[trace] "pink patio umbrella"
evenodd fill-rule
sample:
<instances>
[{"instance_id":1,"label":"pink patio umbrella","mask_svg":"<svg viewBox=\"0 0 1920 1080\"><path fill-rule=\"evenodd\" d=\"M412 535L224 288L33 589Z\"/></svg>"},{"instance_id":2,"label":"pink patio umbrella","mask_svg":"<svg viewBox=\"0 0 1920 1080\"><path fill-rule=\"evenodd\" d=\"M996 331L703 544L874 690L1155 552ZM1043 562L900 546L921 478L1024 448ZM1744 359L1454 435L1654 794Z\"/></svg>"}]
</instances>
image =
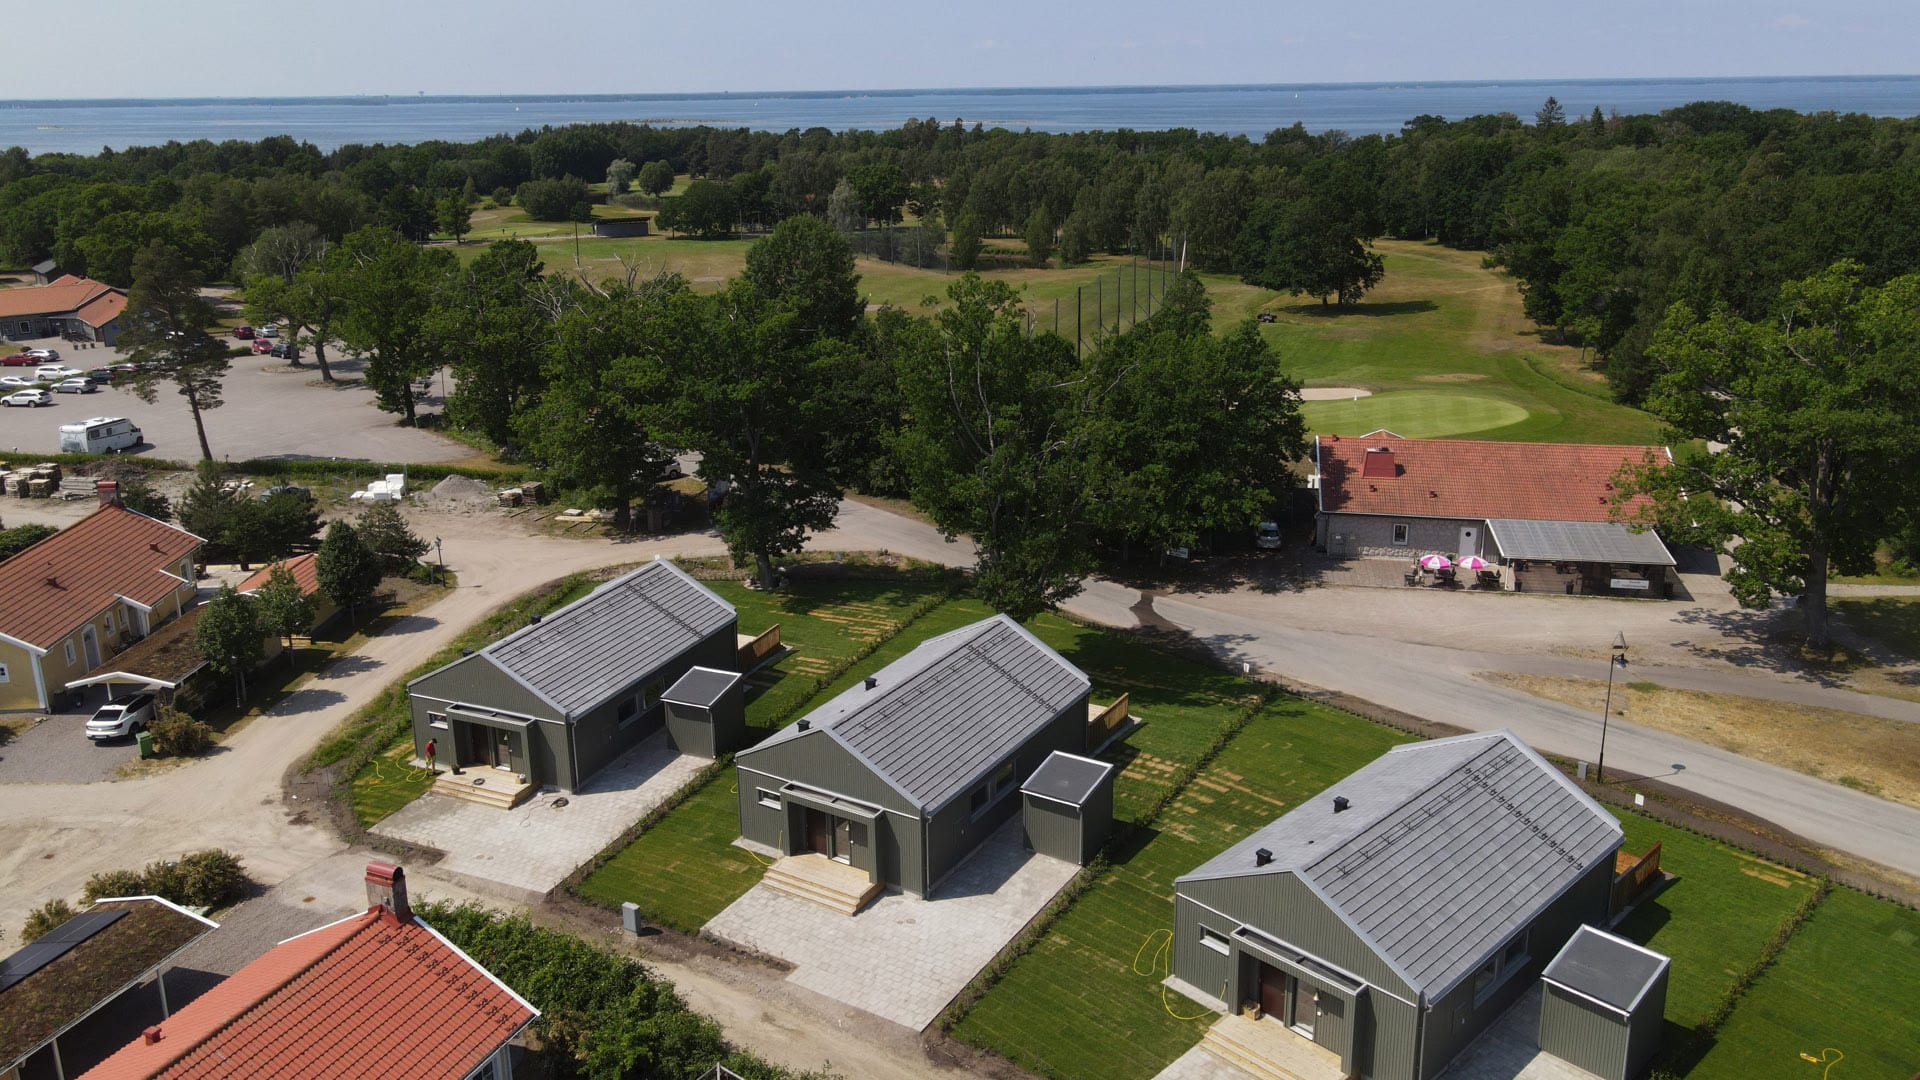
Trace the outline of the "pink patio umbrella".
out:
<instances>
[{"instance_id":1,"label":"pink patio umbrella","mask_svg":"<svg viewBox=\"0 0 1920 1080\"><path fill-rule=\"evenodd\" d=\"M1489 569L1493 565L1487 560L1478 556L1471 555L1460 558L1455 564L1462 569L1473 571Z\"/></svg>"},{"instance_id":2,"label":"pink patio umbrella","mask_svg":"<svg viewBox=\"0 0 1920 1080\"><path fill-rule=\"evenodd\" d=\"M1450 568L1453 564L1446 556L1438 554L1430 554L1420 558L1417 563L1422 569L1436 571Z\"/></svg>"}]
</instances>

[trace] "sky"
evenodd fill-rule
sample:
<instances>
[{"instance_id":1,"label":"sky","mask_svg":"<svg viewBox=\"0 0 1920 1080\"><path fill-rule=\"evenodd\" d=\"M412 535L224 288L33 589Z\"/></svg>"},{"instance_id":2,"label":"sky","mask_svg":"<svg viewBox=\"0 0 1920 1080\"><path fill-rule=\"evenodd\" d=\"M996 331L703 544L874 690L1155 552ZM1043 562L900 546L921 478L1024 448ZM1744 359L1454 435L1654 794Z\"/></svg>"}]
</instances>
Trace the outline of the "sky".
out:
<instances>
[{"instance_id":1,"label":"sky","mask_svg":"<svg viewBox=\"0 0 1920 1080\"><path fill-rule=\"evenodd\" d=\"M0 13L13 62L0 66L0 99L211 96L240 97L392 93L612 93L1272 83L1920 73L1920 4L1912 0L1453 0L1312 0L1097 0L1093 3L1001 0L889 3L848 0L697 0L678 3L563 0L70 0L55 4L13 0Z\"/></svg>"}]
</instances>

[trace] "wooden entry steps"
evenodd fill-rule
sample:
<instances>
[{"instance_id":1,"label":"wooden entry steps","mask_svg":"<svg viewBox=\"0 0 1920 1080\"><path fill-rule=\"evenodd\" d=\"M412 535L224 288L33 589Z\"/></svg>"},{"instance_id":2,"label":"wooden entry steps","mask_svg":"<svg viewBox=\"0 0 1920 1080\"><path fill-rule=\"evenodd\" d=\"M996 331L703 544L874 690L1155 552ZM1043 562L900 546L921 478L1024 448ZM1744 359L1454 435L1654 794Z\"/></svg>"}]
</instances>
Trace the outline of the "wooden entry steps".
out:
<instances>
[{"instance_id":1,"label":"wooden entry steps","mask_svg":"<svg viewBox=\"0 0 1920 1080\"><path fill-rule=\"evenodd\" d=\"M482 766L468 766L458 775L443 770L435 780L432 790L437 793L477 804L508 810L532 796L536 790L535 785L521 783L516 775Z\"/></svg>"},{"instance_id":2,"label":"wooden entry steps","mask_svg":"<svg viewBox=\"0 0 1920 1080\"><path fill-rule=\"evenodd\" d=\"M1260 1080L1346 1080L1347 1075L1341 1068L1339 1056L1271 1020L1256 1020L1246 1016L1230 1015L1223 1017L1208 1029L1200 1045L1209 1053Z\"/></svg>"},{"instance_id":3,"label":"wooden entry steps","mask_svg":"<svg viewBox=\"0 0 1920 1080\"><path fill-rule=\"evenodd\" d=\"M838 862L816 853L806 853L782 858L769 867L761 883L776 891L851 917L883 891L883 885L869 880L866 872Z\"/></svg>"}]
</instances>

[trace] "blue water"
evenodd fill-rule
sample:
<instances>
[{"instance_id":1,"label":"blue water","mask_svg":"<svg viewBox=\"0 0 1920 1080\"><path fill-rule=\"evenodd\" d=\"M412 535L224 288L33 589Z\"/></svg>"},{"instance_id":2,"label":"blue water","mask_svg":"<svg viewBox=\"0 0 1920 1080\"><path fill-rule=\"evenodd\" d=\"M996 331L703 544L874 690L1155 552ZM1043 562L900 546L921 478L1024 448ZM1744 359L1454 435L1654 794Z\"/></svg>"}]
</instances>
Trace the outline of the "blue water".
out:
<instances>
[{"instance_id":1,"label":"blue water","mask_svg":"<svg viewBox=\"0 0 1920 1080\"><path fill-rule=\"evenodd\" d=\"M1148 130L1182 127L1255 137L1299 121L1313 132L1339 128L1353 134L1394 132L1415 115L1434 114L1453 119L1505 111L1529 118L1549 94L1559 99L1570 119L1586 116L1596 105L1605 112L1650 113L1693 101L1729 100L1755 107L1909 117L1920 115L1920 76L1449 82L1247 86L868 91L673 95L397 96L332 98L0 101L0 147L20 145L32 152L91 152L179 140L257 139L282 133L329 150L346 143L464 141L541 125L599 121L630 121L664 125L707 124L778 131L809 127L885 129L924 117L1053 132L1124 128Z\"/></svg>"}]
</instances>

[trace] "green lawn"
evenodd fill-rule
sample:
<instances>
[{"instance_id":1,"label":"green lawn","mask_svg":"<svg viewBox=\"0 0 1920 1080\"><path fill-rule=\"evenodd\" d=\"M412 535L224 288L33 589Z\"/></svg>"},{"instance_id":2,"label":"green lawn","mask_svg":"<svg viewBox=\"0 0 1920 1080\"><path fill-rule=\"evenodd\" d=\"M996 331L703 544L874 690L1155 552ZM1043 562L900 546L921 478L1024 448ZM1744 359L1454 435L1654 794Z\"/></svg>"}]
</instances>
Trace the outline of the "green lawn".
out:
<instances>
[{"instance_id":1,"label":"green lawn","mask_svg":"<svg viewBox=\"0 0 1920 1080\"><path fill-rule=\"evenodd\" d=\"M1699 1080L1744 1080L1751 1077L1783 1077L1810 1080L1908 1076L1920 1067L1920 927L1920 913L1840 888L1829 896L1740 1003L1710 1049L1688 1075ZM1832 1063L1836 1056L1828 1048L1844 1056L1828 1072L1799 1058L1802 1052Z\"/></svg>"},{"instance_id":2,"label":"green lawn","mask_svg":"<svg viewBox=\"0 0 1920 1080\"><path fill-rule=\"evenodd\" d=\"M428 770L412 764L413 746L410 734L403 742L374 757L355 776L348 788L350 804L356 820L365 828L385 818L430 789L434 778Z\"/></svg>"},{"instance_id":3,"label":"green lawn","mask_svg":"<svg viewBox=\"0 0 1920 1080\"><path fill-rule=\"evenodd\" d=\"M1408 438L1435 438L1481 432L1527 421L1531 415L1524 408L1504 399L1468 393L1403 390L1354 399L1304 402L1302 411L1312 432L1356 436L1384 428Z\"/></svg>"},{"instance_id":4,"label":"green lawn","mask_svg":"<svg viewBox=\"0 0 1920 1080\"><path fill-rule=\"evenodd\" d=\"M1843 598L1830 601L1831 612L1853 630L1873 640L1886 649L1908 659L1920 659L1920 597L1877 597L1873 598Z\"/></svg>"},{"instance_id":5,"label":"green lawn","mask_svg":"<svg viewBox=\"0 0 1920 1080\"><path fill-rule=\"evenodd\" d=\"M1666 1013L1670 1022L1690 1029L1705 1019L1738 976L1756 960L1779 926L1807 897L1814 885L1807 877L1709 839L1630 814L1622 816L1626 850L1641 852L1657 841L1662 843L1662 869L1677 879L1620 925L1619 933L1672 957Z\"/></svg>"},{"instance_id":6,"label":"green lawn","mask_svg":"<svg viewBox=\"0 0 1920 1080\"><path fill-rule=\"evenodd\" d=\"M1170 807L1153 828L1143 828L1120 854L1120 861L1079 900L953 1030L959 1039L1003 1054L1040 1076L1129 1079L1150 1077L1197 1042L1213 1015L1178 995L1160 992L1168 961L1158 948L1172 922L1172 880L1407 737L1353 716L1289 697L1262 709Z\"/></svg>"}]
</instances>

